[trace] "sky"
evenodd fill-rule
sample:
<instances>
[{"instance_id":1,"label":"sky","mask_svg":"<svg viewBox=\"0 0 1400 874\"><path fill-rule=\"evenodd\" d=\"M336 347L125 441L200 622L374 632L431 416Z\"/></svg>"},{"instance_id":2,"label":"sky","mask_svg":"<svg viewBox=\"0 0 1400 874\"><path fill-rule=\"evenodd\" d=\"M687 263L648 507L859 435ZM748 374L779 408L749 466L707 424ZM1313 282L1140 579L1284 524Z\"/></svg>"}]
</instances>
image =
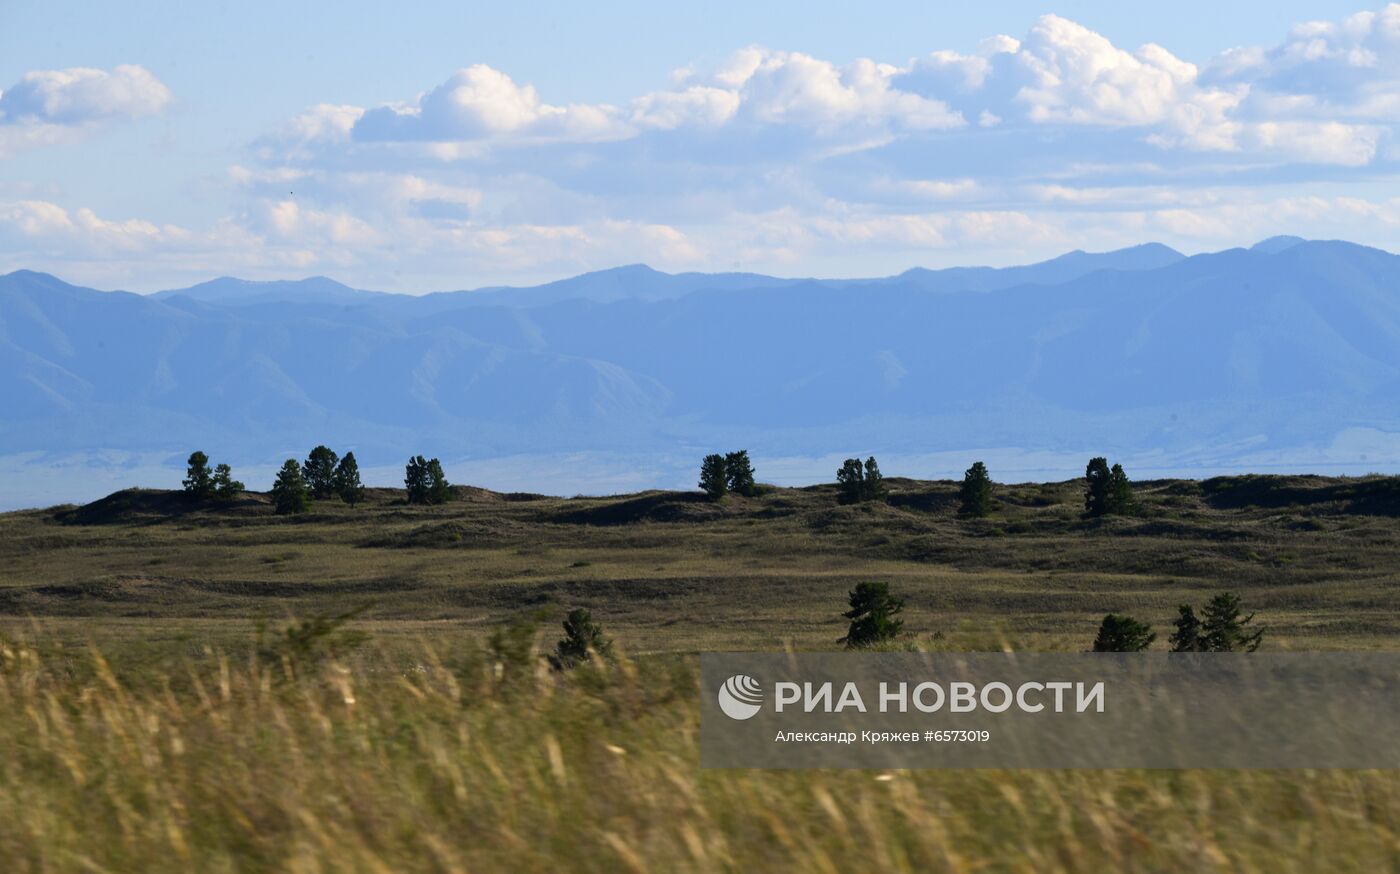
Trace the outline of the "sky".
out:
<instances>
[{"instance_id":1,"label":"sky","mask_svg":"<svg viewBox=\"0 0 1400 874\"><path fill-rule=\"evenodd\" d=\"M665 270L747 270L781 275L874 276L921 266L1024 263L1078 248L1096 252L1156 240L1189 252L1221 249L1284 233L1399 249L1400 5L1274 0L1263 2L866 3L294 3L0 1L0 271L37 268L84 285L152 292L230 274L259 280L324 274L360 288L415 292L529 283L640 261Z\"/></svg>"}]
</instances>

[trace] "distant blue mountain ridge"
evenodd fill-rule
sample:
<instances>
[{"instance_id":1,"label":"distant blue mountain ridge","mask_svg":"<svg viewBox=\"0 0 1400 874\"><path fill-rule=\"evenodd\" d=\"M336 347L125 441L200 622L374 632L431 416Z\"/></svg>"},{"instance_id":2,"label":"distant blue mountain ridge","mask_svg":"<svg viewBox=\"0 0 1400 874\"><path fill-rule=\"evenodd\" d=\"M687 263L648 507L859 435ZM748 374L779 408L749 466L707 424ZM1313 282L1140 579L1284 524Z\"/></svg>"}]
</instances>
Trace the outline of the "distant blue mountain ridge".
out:
<instances>
[{"instance_id":1,"label":"distant blue mountain ridge","mask_svg":"<svg viewBox=\"0 0 1400 874\"><path fill-rule=\"evenodd\" d=\"M781 287L819 280L778 278L749 273L696 273L666 274L639 263L595 272L527 288L497 286L467 291L441 292L418 296L420 303L434 310L469 305L535 306L567 300L584 299L603 303L624 300L664 300L703 290L734 290ZM933 270L914 268L896 276L879 279L828 280L822 283L836 287L908 282L931 291L987 291L1022 284L1054 284L1104 269L1139 270L1165 266L1186 256L1157 242L1112 252L1093 254L1077 250L1051 260L1030 265L1005 268L976 267ZM364 303L390 296L385 293L354 289L326 277L317 276L304 279L262 282L223 277L186 288L156 292L154 298L187 297L206 302L233 305L275 302Z\"/></svg>"},{"instance_id":2,"label":"distant blue mountain ridge","mask_svg":"<svg viewBox=\"0 0 1400 874\"><path fill-rule=\"evenodd\" d=\"M1022 267L921 269L876 279L789 279L739 273L664 273L636 264L527 288L491 288L410 296L353 289L325 277L264 283L225 278L150 295L91 290L30 270L0 276L0 454L122 451L179 454L200 446L218 457L263 461L324 443L354 450L364 463L390 463L414 452L464 458L597 451L638 455L747 447L755 453L824 455L1011 447L1050 451L1089 448L1128 457L1191 453L1218 461L1303 446L1328 446L1348 428L1400 433L1400 257L1360 245L1279 237L1254 246L1189 257L1156 243L1100 254L1078 252Z\"/></svg>"}]
</instances>

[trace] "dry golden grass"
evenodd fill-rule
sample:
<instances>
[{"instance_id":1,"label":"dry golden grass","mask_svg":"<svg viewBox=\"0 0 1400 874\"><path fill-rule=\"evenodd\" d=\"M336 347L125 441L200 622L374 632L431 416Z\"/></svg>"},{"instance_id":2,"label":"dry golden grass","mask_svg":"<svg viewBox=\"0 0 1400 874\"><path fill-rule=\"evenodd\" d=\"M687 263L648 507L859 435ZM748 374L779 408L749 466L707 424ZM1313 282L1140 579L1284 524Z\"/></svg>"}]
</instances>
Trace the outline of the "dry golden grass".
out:
<instances>
[{"instance_id":1,"label":"dry golden grass","mask_svg":"<svg viewBox=\"0 0 1400 874\"><path fill-rule=\"evenodd\" d=\"M155 672L134 653L131 669L92 651L55 655L38 639L8 641L0 652L0 851L7 871L515 871L1250 871L1391 871L1400 855L1400 781L1390 772L778 772L700 771L697 760L698 694L692 660L656 657L562 677L540 674L467 647L446 655L427 645L336 659L231 659L211 652Z\"/></svg>"}]
</instances>

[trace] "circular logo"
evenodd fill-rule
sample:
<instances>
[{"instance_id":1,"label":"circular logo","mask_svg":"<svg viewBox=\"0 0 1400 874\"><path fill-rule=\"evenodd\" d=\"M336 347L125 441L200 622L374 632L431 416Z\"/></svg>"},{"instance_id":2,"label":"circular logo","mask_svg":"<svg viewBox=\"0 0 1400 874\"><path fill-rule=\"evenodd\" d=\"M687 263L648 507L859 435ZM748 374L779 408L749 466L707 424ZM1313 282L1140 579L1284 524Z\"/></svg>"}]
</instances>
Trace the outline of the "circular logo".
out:
<instances>
[{"instance_id":1,"label":"circular logo","mask_svg":"<svg viewBox=\"0 0 1400 874\"><path fill-rule=\"evenodd\" d=\"M761 686L758 681L748 675L735 675L726 680L719 690L718 701L721 710L729 717L738 720L746 720L757 714L761 708L763 698Z\"/></svg>"}]
</instances>

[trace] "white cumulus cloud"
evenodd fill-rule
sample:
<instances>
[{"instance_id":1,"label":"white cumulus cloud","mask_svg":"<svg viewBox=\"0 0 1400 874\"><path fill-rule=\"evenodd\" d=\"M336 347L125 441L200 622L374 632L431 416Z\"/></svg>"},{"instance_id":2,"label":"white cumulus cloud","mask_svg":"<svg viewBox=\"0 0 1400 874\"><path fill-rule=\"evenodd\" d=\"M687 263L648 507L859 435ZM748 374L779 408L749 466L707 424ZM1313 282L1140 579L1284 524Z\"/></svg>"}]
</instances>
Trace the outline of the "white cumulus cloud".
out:
<instances>
[{"instance_id":1,"label":"white cumulus cloud","mask_svg":"<svg viewBox=\"0 0 1400 874\"><path fill-rule=\"evenodd\" d=\"M23 76L19 82L0 93L0 121L9 124L32 122L59 124L79 124L111 118L135 118L157 114L167 107L172 99L171 91L149 71L137 65L121 65L108 72L100 69L84 68L32 72Z\"/></svg>"},{"instance_id":2,"label":"white cumulus cloud","mask_svg":"<svg viewBox=\"0 0 1400 874\"><path fill-rule=\"evenodd\" d=\"M421 100L400 106L386 106L368 110L356 122L351 134L365 140L410 140L447 141L497 138L591 140L607 139L622 133L621 113L616 107L600 104L553 105L542 100L533 85L518 84L507 74L481 63L457 71L448 81L428 92Z\"/></svg>"},{"instance_id":3,"label":"white cumulus cloud","mask_svg":"<svg viewBox=\"0 0 1400 874\"><path fill-rule=\"evenodd\" d=\"M148 70L138 65L120 65L109 71L91 68L74 68L26 73L19 81L0 92L0 157L26 150L78 139L101 124L158 115L174 101L170 89Z\"/></svg>"}]
</instances>

